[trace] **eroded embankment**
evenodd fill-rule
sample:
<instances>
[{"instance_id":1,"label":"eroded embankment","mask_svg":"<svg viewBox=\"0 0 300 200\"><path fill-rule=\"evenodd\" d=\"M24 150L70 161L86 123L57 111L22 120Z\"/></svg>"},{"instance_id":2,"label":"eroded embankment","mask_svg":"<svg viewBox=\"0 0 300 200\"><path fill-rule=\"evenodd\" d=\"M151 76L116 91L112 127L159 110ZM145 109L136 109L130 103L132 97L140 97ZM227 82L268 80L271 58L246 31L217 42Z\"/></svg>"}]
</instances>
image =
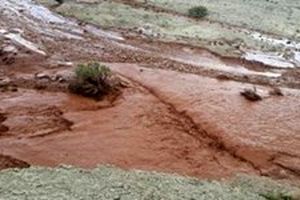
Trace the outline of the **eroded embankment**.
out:
<instances>
[{"instance_id":1,"label":"eroded embankment","mask_svg":"<svg viewBox=\"0 0 300 200\"><path fill-rule=\"evenodd\" d=\"M13 158L9 156L4 155L0 155L0 170L1 170L9 168L27 168L31 166L27 163L23 161Z\"/></svg>"}]
</instances>

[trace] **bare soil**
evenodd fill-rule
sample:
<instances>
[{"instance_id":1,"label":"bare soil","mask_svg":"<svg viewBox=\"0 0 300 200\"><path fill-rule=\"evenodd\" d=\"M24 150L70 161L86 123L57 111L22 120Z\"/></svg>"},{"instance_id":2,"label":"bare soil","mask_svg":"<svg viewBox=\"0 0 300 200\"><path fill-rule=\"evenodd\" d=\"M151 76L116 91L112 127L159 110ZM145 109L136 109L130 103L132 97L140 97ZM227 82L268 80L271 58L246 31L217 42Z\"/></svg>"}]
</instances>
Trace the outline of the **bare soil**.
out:
<instances>
[{"instance_id":1,"label":"bare soil","mask_svg":"<svg viewBox=\"0 0 300 200\"><path fill-rule=\"evenodd\" d=\"M11 168L28 168L30 165L27 163L23 161L18 160L9 156L1 155L0 156L0 170Z\"/></svg>"}]
</instances>

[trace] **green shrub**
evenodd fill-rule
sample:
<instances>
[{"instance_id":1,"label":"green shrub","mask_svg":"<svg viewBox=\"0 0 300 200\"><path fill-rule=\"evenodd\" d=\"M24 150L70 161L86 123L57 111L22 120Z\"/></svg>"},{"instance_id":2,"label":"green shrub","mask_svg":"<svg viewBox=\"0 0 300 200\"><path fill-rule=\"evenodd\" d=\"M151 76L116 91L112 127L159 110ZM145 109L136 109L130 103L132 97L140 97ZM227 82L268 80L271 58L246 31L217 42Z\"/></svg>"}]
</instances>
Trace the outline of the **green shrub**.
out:
<instances>
[{"instance_id":1,"label":"green shrub","mask_svg":"<svg viewBox=\"0 0 300 200\"><path fill-rule=\"evenodd\" d=\"M76 69L75 70L76 78L84 80L92 79L90 80L106 80L111 74L111 72L109 68L104 65L99 64L101 63L94 62L93 63L83 64L78 65Z\"/></svg>"},{"instance_id":2,"label":"green shrub","mask_svg":"<svg viewBox=\"0 0 300 200\"><path fill-rule=\"evenodd\" d=\"M54 0L60 4L63 4L64 2L64 0Z\"/></svg>"},{"instance_id":3,"label":"green shrub","mask_svg":"<svg viewBox=\"0 0 300 200\"><path fill-rule=\"evenodd\" d=\"M191 17L198 18L202 18L208 15L208 9L206 7L202 6L198 6L196 7L190 8L188 11L188 15Z\"/></svg>"},{"instance_id":4,"label":"green shrub","mask_svg":"<svg viewBox=\"0 0 300 200\"><path fill-rule=\"evenodd\" d=\"M78 65L76 69L75 70L75 79L69 84L69 88L71 92L85 96L89 97L93 97L97 98L101 97L109 92L113 87L111 83L111 79L110 79L112 74L109 68L96 62L92 62L94 63L82 64Z\"/></svg>"}]
</instances>

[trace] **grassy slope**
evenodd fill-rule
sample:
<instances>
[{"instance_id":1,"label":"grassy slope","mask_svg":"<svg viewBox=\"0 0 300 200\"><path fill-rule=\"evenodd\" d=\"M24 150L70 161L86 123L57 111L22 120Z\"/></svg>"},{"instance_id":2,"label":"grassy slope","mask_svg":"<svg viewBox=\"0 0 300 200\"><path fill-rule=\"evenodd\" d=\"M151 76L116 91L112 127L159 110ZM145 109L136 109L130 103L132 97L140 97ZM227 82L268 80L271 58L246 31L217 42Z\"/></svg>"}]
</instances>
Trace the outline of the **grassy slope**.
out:
<instances>
[{"instance_id":1,"label":"grassy slope","mask_svg":"<svg viewBox=\"0 0 300 200\"><path fill-rule=\"evenodd\" d=\"M191 7L199 5L204 5L210 10L210 14L208 18L214 20L253 29L277 34L285 36L296 36L300 37L300 2L293 0L218 0L188 0L190 1L182 0L149 0L149 3L180 12L185 13ZM143 0L139 0L137 1L143 2Z\"/></svg>"},{"instance_id":2,"label":"grassy slope","mask_svg":"<svg viewBox=\"0 0 300 200\"><path fill-rule=\"evenodd\" d=\"M135 171L125 171L120 169L109 167L100 167L90 171L75 168L63 167L53 169L39 168L33 168L18 170L9 170L0 172L0 199L10 200L13 199L48 199L46 200L68 199L72 200L81 199L88 200L97 199L148 200L146 199L183 200L190 200L194 199L201 200L211 200L215 199L222 200L227 200L231 199L240 200L265 200L260 194L275 193L283 193L287 194L297 190L287 185L281 185L268 179L248 177L242 176L230 182L202 181L190 178L149 172Z\"/></svg>"},{"instance_id":3,"label":"grassy slope","mask_svg":"<svg viewBox=\"0 0 300 200\"><path fill-rule=\"evenodd\" d=\"M284 47L254 38L249 31L234 28L217 23L211 23L205 20L199 21L187 18L164 13L158 13L148 10L134 8L120 3L116 3L111 0L107 1L98 0L95 4L84 3L73 0L66 0L66 2L56 10L62 14L74 17L106 27L114 27L129 28L142 27L149 24L154 33L161 33L161 39L168 40L186 42L207 48L215 52L225 56L238 56L244 51L242 49L248 48L257 50L284 52ZM193 0L189 1L181 0L149 0L148 2L151 4L184 13L191 7L198 5L203 5L207 6L210 12L208 18L216 21L267 32L271 32L296 39L300 36L299 30L300 24L300 4L292 0L278 1L280 0L253 0L249 1L241 0L231 0L227 1L217 0ZM47 5L51 0L37 0ZM144 0L136 0L142 2Z\"/></svg>"},{"instance_id":4,"label":"grassy slope","mask_svg":"<svg viewBox=\"0 0 300 200\"><path fill-rule=\"evenodd\" d=\"M103 27L130 28L142 27L146 25L151 27L152 31L161 35L160 39L186 42L207 48L215 52L225 56L238 56L242 54L241 49L249 48L255 50L274 51L272 50L280 51L284 50L282 46L272 44L255 39L249 34L249 32L223 25L219 23L211 23L207 20L199 21L185 17L177 16L165 13L159 13L141 8L137 9L120 3L116 3L112 1L98 1L98 3L83 3L72 0L68 0L56 10L65 15L75 17L79 19L97 24ZM264 9L259 9L261 5L255 5L259 0L253 0L244 5L236 2L242 0L229 0L235 3L226 2L224 7L224 3L220 3L220 0L206 1L203 4L209 7L210 13L209 18L222 22L228 22L232 24L245 26L249 28L259 29L265 26L260 23L268 23L270 27L262 30L269 31L275 27L279 30L278 26L286 26L280 29L286 32L285 35L292 35L287 32L295 33L294 29L299 22L296 20L289 21L288 25L284 25L286 17L279 17L282 21L268 20L261 20L250 15L243 18L241 13L247 13L251 5L253 10L257 10L255 15L259 15L264 12ZM187 12L188 8L194 5L199 5L201 1L168 0L151 0L153 4L182 12ZM265 19L273 19L272 14L266 15ZM37 0L40 2L48 4L50 0ZM239 12L232 12L237 9ZM290 26L289 24L294 24L294 26ZM294 12L295 15L300 13ZM273 21L276 25L272 25ZM225 9L227 12L221 10Z\"/></svg>"}]
</instances>

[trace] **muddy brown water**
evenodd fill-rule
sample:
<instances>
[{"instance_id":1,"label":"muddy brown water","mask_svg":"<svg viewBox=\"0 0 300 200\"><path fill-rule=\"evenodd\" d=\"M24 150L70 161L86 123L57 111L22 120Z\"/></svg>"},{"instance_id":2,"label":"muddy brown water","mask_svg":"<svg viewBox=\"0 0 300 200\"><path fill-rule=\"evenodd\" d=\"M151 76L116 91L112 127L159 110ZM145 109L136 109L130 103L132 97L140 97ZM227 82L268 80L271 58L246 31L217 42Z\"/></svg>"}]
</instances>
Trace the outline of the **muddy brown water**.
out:
<instances>
[{"instance_id":1,"label":"muddy brown water","mask_svg":"<svg viewBox=\"0 0 300 200\"><path fill-rule=\"evenodd\" d=\"M29 98L22 94L18 97L12 97L8 99L10 106L14 106L17 112L23 112L23 120L18 120L19 116L12 113L8 118L7 125L12 128L1 141L1 152L20 158L34 165L56 166L62 164L69 164L83 167L92 168L100 164L111 164L126 168L134 168L170 172L205 177L212 177L229 176L236 172L255 173L253 169L247 164L241 163L225 153L209 147L206 143L194 139L187 131L191 131L189 126L185 127L185 121L180 119L170 106L163 104L154 96L143 88L137 86L124 90L122 97L112 107L103 105L88 99L59 94L45 93L41 94L37 93ZM49 129L49 134L40 133L40 129L36 129L36 120L43 117L49 120L49 116L39 116L35 119L32 119L34 112L31 107L32 103L40 108L56 106L64 112L63 117L73 123L71 130L53 130L53 123L45 123L44 131ZM28 132L22 134L14 127L23 131L25 127ZM24 122L26 118L30 118L25 125ZM48 97L46 102L40 99ZM0 103L5 104L5 100Z\"/></svg>"},{"instance_id":2,"label":"muddy brown water","mask_svg":"<svg viewBox=\"0 0 300 200\"><path fill-rule=\"evenodd\" d=\"M268 96L266 91L270 88L262 87L258 89L265 92L264 100L258 103L251 103L239 96L239 90L250 85L227 81L219 81L214 79L193 75L161 70L153 70L129 64L110 64L115 72L125 77L129 85L114 102L104 101L97 102L93 100L58 92L37 91L25 89L15 93L7 93L0 101L3 112L8 113L7 118L3 123L11 129L0 138L0 151L34 165L56 166L62 164L67 164L89 168L93 168L100 164L111 164L124 168L132 168L170 172L206 178L216 178L233 176L238 173L245 173L271 176L277 178L298 179L299 143L298 133L300 116L296 109L291 109L291 105L296 108L300 106L298 90L285 90L285 97L278 97Z\"/></svg>"}]
</instances>

